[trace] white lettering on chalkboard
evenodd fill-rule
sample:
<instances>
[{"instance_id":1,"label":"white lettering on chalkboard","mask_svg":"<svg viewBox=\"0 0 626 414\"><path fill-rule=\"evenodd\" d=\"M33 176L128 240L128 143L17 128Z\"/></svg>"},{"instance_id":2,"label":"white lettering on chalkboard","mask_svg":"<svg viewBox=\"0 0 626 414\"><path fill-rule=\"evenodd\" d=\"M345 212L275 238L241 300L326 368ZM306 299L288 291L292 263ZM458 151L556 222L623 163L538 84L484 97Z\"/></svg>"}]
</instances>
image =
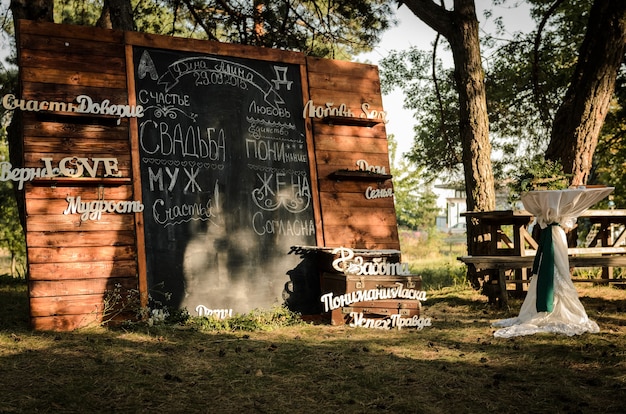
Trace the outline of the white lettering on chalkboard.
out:
<instances>
[{"instance_id":1,"label":"white lettering on chalkboard","mask_svg":"<svg viewBox=\"0 0 626 414\"><path fill-rule=\"evenodd\" d=\"M256 212L252 219L253 229L256 234L261 236L266 235L304 236L315 235L315 226L313 220L302 220L296 219L292 220L276 219L269 219L265 218L262 212Z\"/></svg>"},{"instance_id":2,"label":"white lettering on chalkboard","mask_svg":"<svg viewBox=\"0 0 626 414\"><path fill-rule=\"evenodd\" d=\"M206 204L198 203L192 203L176 205L169 207L165 207L165 201L162 199L157 199L152 206L153 220L164 227L181 224L191 221L208 221L214 223L213 220L216 216L213 210L212 200L208 200Z\"/></svg>"},{"instance_id":3,"label":"white lettering on chalkboard","mask_svg":"<svg viewBox=\"0 0 626 414\"><path fill-rule=\"evenodd\" d=\"M147 154L165 156L169 156L180 155L184 157L190 157L206 159L213 161L224 161L226 157L226 139L224 129L206 128L202 128L198 126L190 126L184 127L180 124L171 125L167 123L163 122L158 123L152 120L144 121L140 126L140 144L142 148ZM157 136L157 140L151 140L146 137Z\"/></svg>"},{"instance_id":4,"label":"white lettering on chalkboard","mask_svg":"<svg viewBox=\"0 0 626 414\"><path fill-rule=\"evenodd\" d=\"M285 103L282 97L277 93L273 83L254 70L242 64L210 56L198 56L178 60L169 65L167 72L159 79L158 83L165 85L165 91L169 92L179 81L184 76L191 76L196 86L224 85L243 90L255 88L262 92L265 102L272 107L277 108Z\"/></svg>"},{"instance_id":5,"label":"white lettering on chalkboard","mask_svg":"<svg viewBox=\"0 0 626 414\"><path fill-rule=\"evenodd\" d=\"M308 208L311 200L311 189L305 173L292 171L290 172L267 168L265 170L256 174L257 180L257 186L252 192L252 197L255 204L261 209L265 211L274 211L278 209L282 206L288 211L295 214L303 211Z\"/></svg>"}]
</instances>

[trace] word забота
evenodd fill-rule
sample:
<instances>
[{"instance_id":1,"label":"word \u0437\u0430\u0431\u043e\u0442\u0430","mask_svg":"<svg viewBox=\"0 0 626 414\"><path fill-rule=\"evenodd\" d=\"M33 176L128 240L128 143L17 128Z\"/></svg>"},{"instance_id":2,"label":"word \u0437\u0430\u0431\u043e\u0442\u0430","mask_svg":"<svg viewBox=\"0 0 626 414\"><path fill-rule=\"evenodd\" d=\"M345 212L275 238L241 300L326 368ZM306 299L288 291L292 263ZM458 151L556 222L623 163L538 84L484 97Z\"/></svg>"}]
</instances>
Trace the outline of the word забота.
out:
<instances>
[{"instance_id":1,"label":"word \u0437\u0430\u0431\u043e\u0442\u0430","mask_svg":"<svg viewBox=\"0 0 626 414\"><path fill-rule=\"evenodd\" d=\"M333 250L332 254L340 253L340 257L336 259L332 262L332 267L336 270L345 274L362 275L410 275L408 264L404 263L392 263L386 262L386 258L376 258L369 262L365 262L362 256L355 256L354 250L344 247L340 247Z\"/></svg>"},{"instance_id":2,"label":"word \u0437\u0430\u0431\u043e\u0442\u0430","mask_svg":"<svg viewBox=\"0 0 626 414\"><path fill-rule=\"evenodd\" d=\"M431 326L431 318L424 318L417 315L410 318L402 318L400 314L395 314L383 319L379 319L365 318L363 313L351 312L350 317L354 320L348 324L351 327L358 327L388 330L394 328L400 329L403 327L413 327L420 331L425 327Z\"/></svg>"},{"instance_id":3,"label":"word \u0437\u0430\u0431\u043e\u0442\u0430","mask_svg":"<svg viewBox=\"0 0 626 414\"><path fill-rule=\"evenodd\" d=\"M363 290L358 290L335 296L332 292L322 295L320 299L324 304L325 312L347 306L358 302L395 299L401 299L426 301L426 292L414 289L405 289L402 284L398 282L396 287L391 287Z\"/></svg>"}]
</instances>

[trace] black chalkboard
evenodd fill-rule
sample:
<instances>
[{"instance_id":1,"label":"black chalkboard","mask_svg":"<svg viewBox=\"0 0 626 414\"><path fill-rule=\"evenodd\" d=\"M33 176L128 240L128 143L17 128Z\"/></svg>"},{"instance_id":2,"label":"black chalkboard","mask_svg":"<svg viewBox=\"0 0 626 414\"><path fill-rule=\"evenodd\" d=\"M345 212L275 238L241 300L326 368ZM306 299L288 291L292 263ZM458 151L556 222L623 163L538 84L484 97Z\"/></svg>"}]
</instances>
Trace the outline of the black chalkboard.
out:
<instances>
[{"instance_id":1,"label":"black chalkboard","mask_svg":"<svg viewBox=\"0 0 626 414\"><path fill-rule=\"evenodd\" d=\"M255 308L268 308L285 300L285 286L289 286L289 272L300 264L297 256L288 254L291 245L315 245L315 233L309 164L305 133L301 79L299 65L176 51L134 47L134 66L137 103L143 106L145 114L139 121L139 142L148 284L151 297L164 305L187 309L193 316L217 309L245 312Z\"/></svg>"}]
</instances>

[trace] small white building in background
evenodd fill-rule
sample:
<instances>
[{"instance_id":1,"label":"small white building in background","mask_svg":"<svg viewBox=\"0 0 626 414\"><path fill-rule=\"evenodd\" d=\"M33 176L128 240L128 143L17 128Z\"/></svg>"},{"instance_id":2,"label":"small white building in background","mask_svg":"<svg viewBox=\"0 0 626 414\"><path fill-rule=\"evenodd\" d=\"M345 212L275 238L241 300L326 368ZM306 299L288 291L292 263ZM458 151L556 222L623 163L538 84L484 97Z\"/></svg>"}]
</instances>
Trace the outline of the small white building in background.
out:
<instances>
[{"instance_id":1,"label":"small white building in background","mask_svg":"<svg viewBox=\"0 0 626 414\"><path fill-rule=\"evenodd\" d=\"M467 210L465 187L461 184L436 184L433 190L438 197L437 204L440 209L440 213L437 218L437 228L443 231L447 231L456 224L465 222L465 218L460 215Z\"/></svg>"}]
</instances>

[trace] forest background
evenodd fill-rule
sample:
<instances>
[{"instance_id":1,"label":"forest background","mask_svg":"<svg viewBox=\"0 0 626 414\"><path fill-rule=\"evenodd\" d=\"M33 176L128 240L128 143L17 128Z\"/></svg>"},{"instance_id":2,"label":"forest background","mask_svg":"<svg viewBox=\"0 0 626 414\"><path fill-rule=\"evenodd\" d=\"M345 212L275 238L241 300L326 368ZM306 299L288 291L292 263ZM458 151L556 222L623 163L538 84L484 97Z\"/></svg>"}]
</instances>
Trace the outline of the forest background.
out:
<instances>
[{"instance_id":1,"label":"forest background","mask_svg":"<svg viewBox=\"0 0 626 414\"><path fill-rule=\"evenodd\" d=\"M402 228L435 236L435 218L439 213L432 185L436 178L466 190L470 209L496 208L495 192L511 194L505 202L515 201L516 184L529 177L566 175L570 167L544 161L554 139L553 124L575 78L583 40L598 28L588 25L591 11L612 4L607 0L458 0L437 4L429 0L397 1L304 1L296 2L230 1L66 0L4 1L0 10L4 41L11 49L0 76L3 95L15 91L16 77L13 26L14 14L61 23L92 25L297 50L314 56L354 60L373 49L387 30L395 25L398 13L425 22L435 37L429 49L420 42L404 50L390 50L379 62L383 94L401 90L405 107L414 117L404 123L414 125L407 152L398 155L398 137L390 136L390 150L393 162L394 188L398 222ZM587 150L594 156L584 184L603 184L616 187L613 200L617 208L626 205L623 174L626 157L624 110L624 86L623 43L607 46L620 51L621 60L601 131L594 138L598 144ZM459 75L458 45L447 26L453 19L475 25L480 43L479 57L488 119L488 131L467 131ZM11 255L11 273L24 275L25 248L11 182L0 180L0 245ZM3 161L11 159L7 132L12 114L2 112L0 156ZM528 30L513 30L506 25L503 15L529 15ZM478 155L488 158L487 174L477 175L470 166ZM469 153L467 147L488 133L488 140L478 152ZM599 62L587 62L587 66L598 66ZM620 9L623 30L624 10Z\"/></svg>"}]
</instances>

